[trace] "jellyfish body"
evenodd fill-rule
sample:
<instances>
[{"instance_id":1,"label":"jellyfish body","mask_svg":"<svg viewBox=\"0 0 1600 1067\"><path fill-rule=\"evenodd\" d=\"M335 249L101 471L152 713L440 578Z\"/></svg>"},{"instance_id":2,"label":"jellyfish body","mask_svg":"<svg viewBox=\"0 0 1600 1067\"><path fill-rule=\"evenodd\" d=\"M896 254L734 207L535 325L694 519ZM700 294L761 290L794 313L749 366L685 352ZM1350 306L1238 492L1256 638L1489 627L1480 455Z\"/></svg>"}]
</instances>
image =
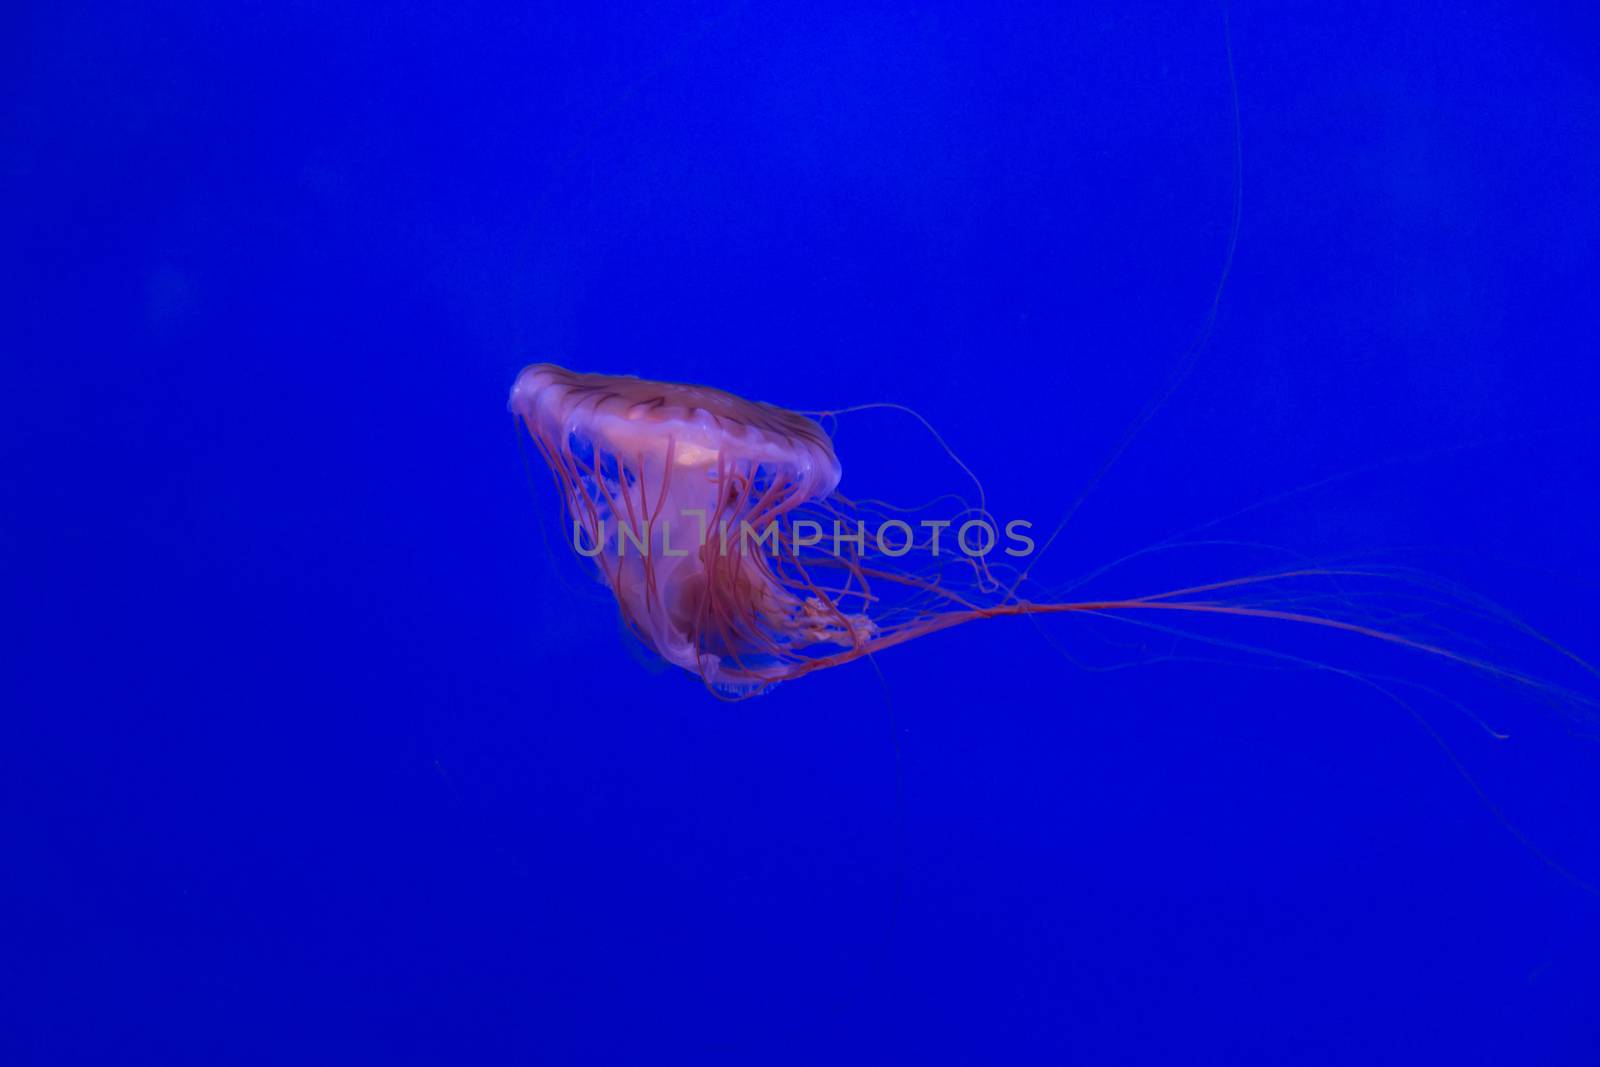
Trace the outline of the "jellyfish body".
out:
<instances>
[{"instance_id":1,"label":"jellyfish body","mask_svg":"<svg viewBox=\"0 0 1600 1067\"><path fill-rule=\"evenodd\" d=\"M696 673L717 689L739 694L789 676L820 645L862 650L873 637L873 624L862 612L848 612L791 566L797 562L787 530L797 509L825 500L840 481L840 467L827 434L811 418L710 388L573 372L547 363L525 368L512 390L510 403L556 478L576 550L593 558L632 632L668 661Z\"/></svg>"}]
</instances>

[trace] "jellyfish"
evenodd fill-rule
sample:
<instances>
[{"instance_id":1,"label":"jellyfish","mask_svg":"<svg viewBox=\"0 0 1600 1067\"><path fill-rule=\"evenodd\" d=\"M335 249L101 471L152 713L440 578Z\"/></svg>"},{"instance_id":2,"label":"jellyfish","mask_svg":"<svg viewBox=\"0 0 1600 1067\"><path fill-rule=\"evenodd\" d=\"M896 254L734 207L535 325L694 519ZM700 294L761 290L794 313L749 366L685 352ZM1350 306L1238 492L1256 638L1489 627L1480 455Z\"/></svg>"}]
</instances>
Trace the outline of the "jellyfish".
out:
<instances>
[{"instance_id":1,"label":"jellyfish","mask_svg":"<svg viewBox=\"0 0 1600 1067\"><path fill-rule=\"evenodd\" d=\"M1542 683L1496 663L1331 610L1311 610L1301 582L1389 577L1375 568L1288 567L1114 600L1031 599L1021 595L1023 568L1012 578L990 562L1000 531L980 502L943 519L909 521L905 510L840 494L841 466L828 433L814 417L708 387L584 373L541 362L522 370L508 402L553 476L576 553L592 560L632 634L666 661L697 675L717 696L740 700L787 680L854 661L913 639L980 619L1065 613L1218 616L1304 624L1364 636L1541 688ZM1276 600L1260 591L1291 589Z\"/></svg>"}]
</instances>

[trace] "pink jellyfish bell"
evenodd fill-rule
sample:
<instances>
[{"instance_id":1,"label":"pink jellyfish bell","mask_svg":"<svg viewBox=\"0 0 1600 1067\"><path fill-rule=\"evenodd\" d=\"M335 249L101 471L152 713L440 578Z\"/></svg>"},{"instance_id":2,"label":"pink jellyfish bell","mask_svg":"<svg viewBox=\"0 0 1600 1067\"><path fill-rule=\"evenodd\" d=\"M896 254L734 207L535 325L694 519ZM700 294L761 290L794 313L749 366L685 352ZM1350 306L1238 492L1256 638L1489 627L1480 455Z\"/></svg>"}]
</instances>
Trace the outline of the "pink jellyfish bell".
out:
<instances>
[{"instance_id":1,"label":"pink jellyfish bell","mask_svg":"<svg viewBox=\"0 0 1600 1067\"><path fill-rule=\"evenodd\" d=\"M508 404L525 426L556 478L577 551L594 559L632 631L666 660L699 674L711 687L734 693L749 692L799 672L817 646L863 650L875 629L862 613L847 613L800 568L789 524L796 508L828 498L842 475L828 435L810 418L711 388L574 372L549 364L534 364L520 372Z\"/></svg>"}]
</instances>

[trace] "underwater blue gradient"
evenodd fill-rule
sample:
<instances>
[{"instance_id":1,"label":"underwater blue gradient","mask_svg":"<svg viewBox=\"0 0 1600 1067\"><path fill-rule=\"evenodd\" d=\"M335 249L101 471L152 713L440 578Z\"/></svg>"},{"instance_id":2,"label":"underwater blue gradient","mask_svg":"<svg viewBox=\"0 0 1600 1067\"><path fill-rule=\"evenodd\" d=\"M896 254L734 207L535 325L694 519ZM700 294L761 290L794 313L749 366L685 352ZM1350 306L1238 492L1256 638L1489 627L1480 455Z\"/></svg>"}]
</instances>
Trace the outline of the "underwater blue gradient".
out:
<instances>
[{"instance_id":1,"label":"underwater blue gradient","mask_svg":"<svg viewBox=\"0 0 1600 1067\"><path fill-rule=\"evenodd\" d=\"M1153 555L1096 579L1107 596L1180 586L1272 559L1404 560L1597 658L1600 335L1600 32L1582 4L1234 4L1150 5L827 3L94 5L66 2L15 11L3 65L6 287L1 563L6 619L0 1062L154 1064L1600 1064L1600 898L1575 884L1600 882L1600 735L1581 704L1338 634L1195 619L1186 639L1101 618L1005 619L966 626L727 705L626 638L606 593L562 547L555 493L504 408L524 362L704 383L800 410L892 400L920 411L982 479L995 512L1050 528L1094 485L1035 573L1056 586L1209 519L1215 545ZM878 410L838 421L844 491L914 500L968 486L915 422ZM1595 699L1600 681L1514 626L1457 615L1446 621L1479 654ZM1194 352L1192 367L1102 478L1096 475ZM1234 225L1238 248L1207 330Z\"/></svg>"}]
</instances>

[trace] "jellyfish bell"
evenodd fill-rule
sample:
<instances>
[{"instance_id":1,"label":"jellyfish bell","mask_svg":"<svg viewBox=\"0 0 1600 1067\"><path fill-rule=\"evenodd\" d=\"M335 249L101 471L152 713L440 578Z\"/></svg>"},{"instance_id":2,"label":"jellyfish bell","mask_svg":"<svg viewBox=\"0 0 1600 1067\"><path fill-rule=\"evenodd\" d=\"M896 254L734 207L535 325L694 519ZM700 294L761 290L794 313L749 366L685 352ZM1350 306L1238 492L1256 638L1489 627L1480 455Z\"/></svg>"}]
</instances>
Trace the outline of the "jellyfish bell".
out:
<instances>
[{"instance_id":1,"label":"jellyfish bell","mask_svg":"<svg viewBox=\"0 0 1600 1067\"><path fill-rule=\"evenodd\" d=\"M734 694L753 691L786 677L819 645L863 649L875 630L862 611L849 612L792 566L796 561L787 523L797 510L827 499L841 480L840 466L827 433L811 418L708 387L575 372L547 363L524 368L512 389L509 406L524 426L556 479L576 548L594 560L632 632L669 662L697 673L712 687Z\"/></svg>"},{"instance_id":2,"label":"jellyfish bell","mask_svg":"<svg viewBox=\"0 0 1600 1067\"><path fill-rule=\"evenodd\" d=\"M819 424L802 415L705 386L649 381L635 377L577 373L546 362L529 366L520 373L511 392L510 409L520 417L531 433L554 436L577 434L619 456L644 459L662 468L671 463L687 472L699 468L702 482L714 481L717 457L725 457L730 467L737 464L767 465L788 475L795 492L811 497L825 496L836 487L842 474L830 440Z\"/></svg>"}]
</instances>

